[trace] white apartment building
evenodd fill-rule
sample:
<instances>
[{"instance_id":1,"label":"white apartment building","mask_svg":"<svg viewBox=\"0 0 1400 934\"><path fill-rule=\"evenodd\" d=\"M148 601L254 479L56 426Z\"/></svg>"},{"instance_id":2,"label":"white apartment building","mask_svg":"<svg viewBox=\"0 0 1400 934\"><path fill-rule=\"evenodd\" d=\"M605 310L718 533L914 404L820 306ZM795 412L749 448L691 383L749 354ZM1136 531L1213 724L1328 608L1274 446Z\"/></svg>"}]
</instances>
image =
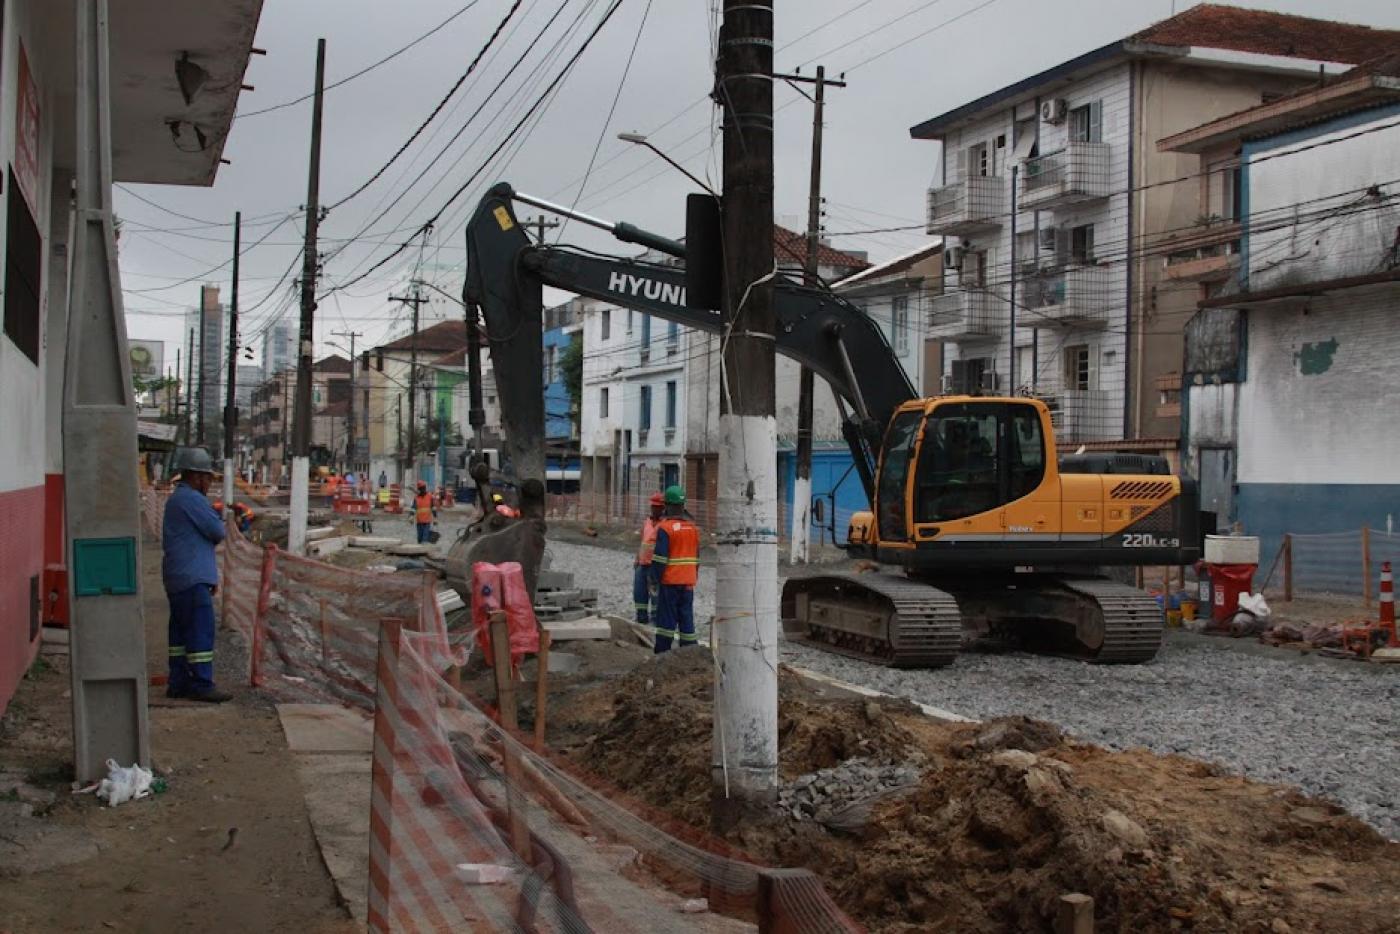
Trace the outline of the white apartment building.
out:
<instances>
[{"instance_id":1,"label":"white apartment building","mask_svg":"<svg viewBox=\"0 0 1400 934\"><path fill-rule=\"evenodd\" d=\"M1059 442L1122 447L1122 439L1138 440L1144 448L1174 452L1179 431L1182 330L1199 300L1218 287L1218 282L1170 279L1155 248L1177 232L1211 220L1200 215L1194 182L1178 183L1196 170L1194 160L1156 149L1157 139L1286 93L1346 68L1342 63L1395 44L1400 34L1262 11L1202 5L916 125L910 135L941 143L936 181L927 198L927 231L946 237L944 294L932 300L924 323L927 336L943 343L943 389L1040 395L1055 410Z\"/></svg>"}]
</instances>

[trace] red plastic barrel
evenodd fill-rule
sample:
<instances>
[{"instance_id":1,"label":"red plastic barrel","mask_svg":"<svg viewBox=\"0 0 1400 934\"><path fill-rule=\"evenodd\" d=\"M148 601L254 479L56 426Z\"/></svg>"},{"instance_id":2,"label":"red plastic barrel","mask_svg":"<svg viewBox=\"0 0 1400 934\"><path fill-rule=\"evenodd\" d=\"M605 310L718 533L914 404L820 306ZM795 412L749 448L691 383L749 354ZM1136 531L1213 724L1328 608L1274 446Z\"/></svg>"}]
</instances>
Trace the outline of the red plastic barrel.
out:
<instances>
[{"instance_id":1,"label":"red plastic barrel","mask_svg":"<svg viewBox=\"0 0 1400 934\"><path fill-rule=\"evenodd\" d=\"M1228 623L1238 610L1238 603L1241 593L1252 593L1252 577L1257 568L1256 564L1207 564L1213 592L1212 609L1212 620L1217 623Z\"/></svg>"}]
</instances>

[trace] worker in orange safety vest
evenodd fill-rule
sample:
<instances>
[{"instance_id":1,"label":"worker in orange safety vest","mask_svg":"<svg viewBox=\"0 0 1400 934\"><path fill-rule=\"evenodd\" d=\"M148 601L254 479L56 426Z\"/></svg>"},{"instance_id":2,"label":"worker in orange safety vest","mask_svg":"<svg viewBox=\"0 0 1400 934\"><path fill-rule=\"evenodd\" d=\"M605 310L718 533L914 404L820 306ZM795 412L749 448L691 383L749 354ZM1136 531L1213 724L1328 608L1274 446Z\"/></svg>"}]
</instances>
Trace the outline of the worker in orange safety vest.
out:
<instances>
[{"instance_id":1,"label":"worker in orange safety vest","mask_svg":"<svg viewBox=\"0 0 1400 934\"><path fill-rule=\"evenodd\" d=\"M650 501L650 513L644 521L641 531L641 539L634 563L634 607L636 622L643 627L650 627L651 607L653 600L653 587L650 576L654 548L658 530L664 507L663 496L660 492L652 494Z\"/></svg>"},{"instance_id":2,"label":"worker in orange safety vest","mask_svg":"<svg viewBox=\"0 0 1400 934\"><path fill-rule=\"evenodd\" d=\"M698 575L699 529L684 513L685 495L680 485L667 488L663 496L665 514L659 524L652 556L650 579L657 587L654 652L658 654L669 651L677 636L681 647L697 644L693 613L694 589Z\"/></svg>"},{"instance_id":3,"label":"worker in orange safety vest","mask_svg":"<svg viewBox=\"0 0 1400 934\"><path fill-rule=\"evenodd\" d=\"M422 544L430 544L432 527L436 514L432 496L428 491L426 482L420 480L417 485L417 491L414 501L414 516L417 533L417 543Z\"/></svg>"}]
</instances>

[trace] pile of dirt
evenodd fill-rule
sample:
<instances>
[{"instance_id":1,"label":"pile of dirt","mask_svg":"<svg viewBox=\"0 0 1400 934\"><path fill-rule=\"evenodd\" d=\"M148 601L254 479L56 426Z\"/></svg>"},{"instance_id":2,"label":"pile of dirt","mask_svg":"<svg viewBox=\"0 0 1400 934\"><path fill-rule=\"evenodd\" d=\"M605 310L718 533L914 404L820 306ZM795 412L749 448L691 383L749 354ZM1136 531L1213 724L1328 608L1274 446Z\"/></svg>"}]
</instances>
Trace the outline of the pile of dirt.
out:
<instances>
[{"instance_id":1,"label":"pile of dirt","mask_svg":"<svg viewBox=\"0 0 1400 934\"><path fill-rule=\"evenodd\" d=\"M710 809L713 678L713 657L707 648L696 647L652 657L622 678L578 692L569 702L576 715L563 711L558 728L577 733L577 716L600 710L609 710L611 715L571 752L589 770L630 793L696 826L706 826ZM786 780L858 757L891 762L900 762L915 743L914 735L896 723L883 706L872 701L822 699L787 669L779 670L779 741L781 773Z\"/></svg>"},{"instance_id":2,"label":"pile of dirt","mask_svg":"<svg viewBox=\"0 0 1400 934\"><path fill-rule=\"evenodd\" d=\"M1232 777L1199 762L1134 750L1118 754L1065 738L1054 726L1018 716L972 725L936 722L898 705L821 697L786 670L780 676L780 756L784 782L851 760L918 762L923 778L911 792L874 801L858 825L836 829L777 809L744 822L729 839L761 862L815 870L842 909L874 931L1051 931L1060 896L1076 892L1094 897L1097 930L1320 931L1393 932L1400 909L1393 873L1400 849L1339 808L1284 789ZM589 770L654 807L702 829L709 824L712 658L698 648L661 656L619 679L582 690L568 729L575 742L567 751Z\"/></svg>"}]
</instances>

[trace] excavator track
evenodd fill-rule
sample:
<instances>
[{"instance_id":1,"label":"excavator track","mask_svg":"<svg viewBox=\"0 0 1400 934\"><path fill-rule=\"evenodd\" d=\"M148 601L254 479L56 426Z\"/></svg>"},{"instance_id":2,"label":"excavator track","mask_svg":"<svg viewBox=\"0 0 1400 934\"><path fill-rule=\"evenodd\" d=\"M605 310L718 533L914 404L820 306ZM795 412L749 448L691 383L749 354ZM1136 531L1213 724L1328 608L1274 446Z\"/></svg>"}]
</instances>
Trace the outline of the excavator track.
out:
<instances>
[{"instance_id":1,"label":"excavator track","mask_svg":"<svg viewBox=\"0 0 1400 934\"><path fill-rule=\"evenodd\" d=\"M896 574L869 573L857 575L834 574L790 579L784 587L782 604L784 618L797 620L806 627L806 634L795 639L827 650L896 667L941 667L953 663L963 643L961 618L955 598L941 589Z\"/></svg>"},{"instance_id":2,"label":"excavator track","mask_svg":"<svg viewBox=\"0 0 1400 934\"><path fill-rule=\"evenodd\" d=\"M1159 651L1163 637L1163 610L1153 597L1133 587L1105 579L1065 579L1060 582L1061 587L1095 603L1102 615L1101 641L1096 650L1086 644L1078 655L1095 663L1112 664L1136 664L1150 661Z\"/></svg>"}]
</instances>

